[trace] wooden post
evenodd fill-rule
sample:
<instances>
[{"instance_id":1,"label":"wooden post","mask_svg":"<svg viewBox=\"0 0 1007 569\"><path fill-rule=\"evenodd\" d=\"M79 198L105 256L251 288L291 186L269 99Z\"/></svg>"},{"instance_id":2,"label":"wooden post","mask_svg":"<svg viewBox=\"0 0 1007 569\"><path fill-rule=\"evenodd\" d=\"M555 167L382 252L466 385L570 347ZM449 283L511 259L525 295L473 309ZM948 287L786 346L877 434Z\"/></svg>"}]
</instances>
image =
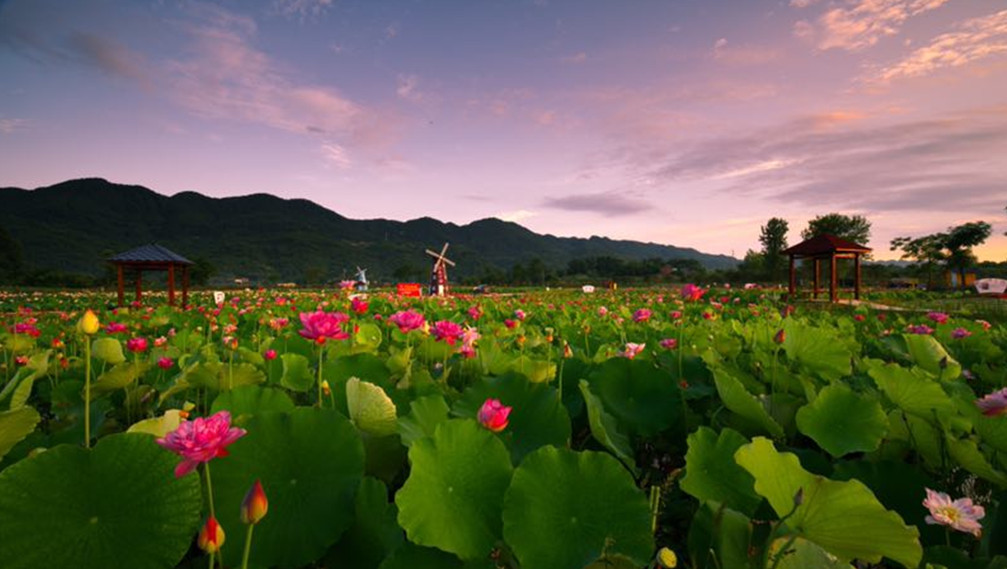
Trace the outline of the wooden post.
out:
<instances>
[{"instance_id":1,"label":"wooden post","mask_svg":"<svg viewBox=\"0 0 1007 569\"><path fill-rule=\"evenodd\" d=\"M789 297L793 297L796 291L796 280L795 263L795 259L794 255L789 255L789 286L788 291Z\"/></svg>"},{"instance_id":2,"label":"wooden post","mask_svg":"<svg viewBox=\"0 0 1007 569\"><path fill-rule=\"evenodd\" d=\"M118 306L121 307L124 305L124 268L122 264L117 264L117 278Z\"/></svg>"},{"instance_id":3,"label":"wooden post","mask_svg":"<svg viewBox=\"0 0 1007 569\"><path fill-rule=\"evenodd\" d=\"M813 263L813 299L817 299L818 295L820 291L820 264L821 259L816 257Z\"/></svg>"},{"instance_id":4,"label":"wooden post","mask_svg":"<svg viewBox=\"0 0 1007 569\"><path fill-rule=\"evenodd\" d=\"M837 261L834 253L830 255L830 302L835 303L837 300Z\"/></svg>"},{"instance_id":5,"label":"wooden post","mask_svg":"<svg viewBox=\"0 0 1007 569\"><path fill-rule=\"evenodd\" d=\"M142 299L142 269L137 268L135 283L135 300L139 303Z\"/></svg>"},{"instance_id":6,"label":"wooden post","mask_svg":"<svg viewBox=\"0 0 1007 569\"><path fill-rule=\"evenodd\" d=\"M862 275L861 268L861 260L860 262L861 254L859 253L854 253L855 273L855 286L854 293L855 299L860 300L861 284L861 279Z\"/></svg>"},{"instance_id":7,"label":"wooden post","mask_svg":"<svg viewBox=\"0 0 1007 569\"><path fill-rule=\"evenodd\" d=\"M168 302L170 306L173 306L175 301L175 283L174 264L172 263L168 265Z\"/></svg>"},{"instance_id":8,"label":"wooden post","mask_svg":"<svg viewBox=\"0 0 1007 569\"><path fill-rule=\"evenodd\" d=\"M182 272L183 285L182 300L182 307L183 309L188 307L188 300L189 278L189 265L183 265Z\"/></svg>"}]
</instances>

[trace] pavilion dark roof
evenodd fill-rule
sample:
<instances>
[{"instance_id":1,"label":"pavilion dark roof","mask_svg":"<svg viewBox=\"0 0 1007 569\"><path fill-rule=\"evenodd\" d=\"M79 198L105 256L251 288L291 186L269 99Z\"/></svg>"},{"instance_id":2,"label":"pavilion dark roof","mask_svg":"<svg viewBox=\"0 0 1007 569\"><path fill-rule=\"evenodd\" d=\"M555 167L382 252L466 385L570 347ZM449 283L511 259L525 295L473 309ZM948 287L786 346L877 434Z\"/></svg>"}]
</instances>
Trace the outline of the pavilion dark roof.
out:
<instances>
[{"instance_id":1,"label":"pavilion dark roof","mask_svg":"<svg viewBox=\"0 0 1007 569\"><path fill-rule=\"evenodd\" d=\"M170 263L186 265L191 265L195 263L160 245L154 244L147 244L125 252L115 255L107 260L113 263Z\"/></svg>"},{"instance_id":2,"label":"pavilion dark roof","mask_svg":"<svg viewBox=\"0 0 1007 569\"><path fill-rule=\"evenodd\" d=\"M832 253L848 253L852 252L861 253L867 253L873 251L870 248L830 235L823 234L804 241L783 251L783 254L797 256L809 256L828 255Z\"/></svg>"}]
</instances>

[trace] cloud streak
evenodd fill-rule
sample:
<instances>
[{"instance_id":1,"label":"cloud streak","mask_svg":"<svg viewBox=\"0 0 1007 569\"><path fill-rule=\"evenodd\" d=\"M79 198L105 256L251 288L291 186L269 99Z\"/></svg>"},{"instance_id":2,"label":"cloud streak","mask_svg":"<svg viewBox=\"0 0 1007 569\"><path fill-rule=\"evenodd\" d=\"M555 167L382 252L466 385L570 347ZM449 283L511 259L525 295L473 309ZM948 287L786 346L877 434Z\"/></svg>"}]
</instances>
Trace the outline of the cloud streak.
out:
<instances>
[{"instance_id":1,"label":"cloud streak","mask_svg":"<svg viewBox=\"0 0 1007 569\"><path fill-rule=\"evenodd\" d=\"M846 0L842 6L829 9L817 20L817 26L811 27L807 21L798 22L793 32L800 37L815 38L817 46L820 50L839 49L850 51L860 51L875 45L883 38L897 35L908 19L933 10L945 5L950 0ZM799 8L808 6L810 2L797 1L790 4Z\"/></svg>"},{"instance_id":2,"label":"cloud streak","mask_svg":"<svg viewBox=\"0 0 1007 569\"><path fill-rule=\"evenodd\" d=\"M619 217L639 213L652 209L651 205L641 200L628 196L624 192L613 190L613 191L545 198L542 203L544 207L574 212L582 212L593 213L608 217Z\"/></svg>"}]
</instances>

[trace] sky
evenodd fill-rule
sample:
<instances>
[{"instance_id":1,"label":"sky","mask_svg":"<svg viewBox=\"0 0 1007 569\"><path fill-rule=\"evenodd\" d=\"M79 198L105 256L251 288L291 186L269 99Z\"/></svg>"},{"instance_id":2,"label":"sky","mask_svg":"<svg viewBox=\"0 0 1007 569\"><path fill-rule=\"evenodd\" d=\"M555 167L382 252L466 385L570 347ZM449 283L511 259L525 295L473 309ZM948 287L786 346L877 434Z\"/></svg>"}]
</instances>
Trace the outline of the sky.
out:
<instances>
[{"instance_id":1,"label":"sky","mask_svg":"<svg viewBox=\"0 0 1007 569\"><path fill-rule=\"evenodd\" d=\"M426 216L461 224L492 216L517 222L539 233L648 241L743 257L747 249L759 250L759 229L773 216L788 220L791 246L812 217L832 212L864 215L873 223L870 245L879 259L898 258L887 246L894 236L924 236L967 221L991 222L994 236L975 252L982 260L1007 261L1007 0L264 0L258 1L0 0L0 186L36 188L83 176L145 186L165 195L191 190L216 197L263 193L309 199L346 217L406 220Z\"/></svg>"}]
</instances>

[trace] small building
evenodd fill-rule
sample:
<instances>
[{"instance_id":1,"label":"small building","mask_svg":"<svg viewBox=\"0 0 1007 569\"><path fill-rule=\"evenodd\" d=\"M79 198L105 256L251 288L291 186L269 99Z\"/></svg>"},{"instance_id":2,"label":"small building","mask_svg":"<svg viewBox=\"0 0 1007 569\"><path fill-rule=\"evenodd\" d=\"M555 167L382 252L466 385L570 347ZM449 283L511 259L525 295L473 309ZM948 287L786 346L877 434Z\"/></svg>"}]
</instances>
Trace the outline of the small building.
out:
<instances>
[{"instance_id":1,"label":"small building","mask_svg":"<svg viewBox=\"0 0 1007 569\"><path fill-rule=\"evenodd\" d=\"M859 300L861 288L861 256L870 253L872 249L831 235L823 234L804 241L783 251L789 258L789 296L794 296L797 287L796 272L796 259L811 259L813 263L813 289L812 298L817 298L820 291L820 265L823 260L828 260L830 269L829 290L829 296L830 302L836 302L838 298L837 259L852 259L855 265L854 290L854 298Z\"/></svg>"},{"instance_id":2,"label":"small building","mask_svg":"<svg viewBox=\"0 0 1007 569\"><path fill-rule=\"evenodd\" d=\"M154 244L148 244L113 256L107 260L117 268L117 300L120 307L124 305L124 289L125 273L130 272L134 275L135 299L139 303L142 299L142 276L144 271L167 271L168 300L170 306L175 304L175 280L177 272L181 272L182 288L182 306L186 307L188 303L189 275L189 268L195 263L160 245Z\"/></svg>"}]
</instances>

